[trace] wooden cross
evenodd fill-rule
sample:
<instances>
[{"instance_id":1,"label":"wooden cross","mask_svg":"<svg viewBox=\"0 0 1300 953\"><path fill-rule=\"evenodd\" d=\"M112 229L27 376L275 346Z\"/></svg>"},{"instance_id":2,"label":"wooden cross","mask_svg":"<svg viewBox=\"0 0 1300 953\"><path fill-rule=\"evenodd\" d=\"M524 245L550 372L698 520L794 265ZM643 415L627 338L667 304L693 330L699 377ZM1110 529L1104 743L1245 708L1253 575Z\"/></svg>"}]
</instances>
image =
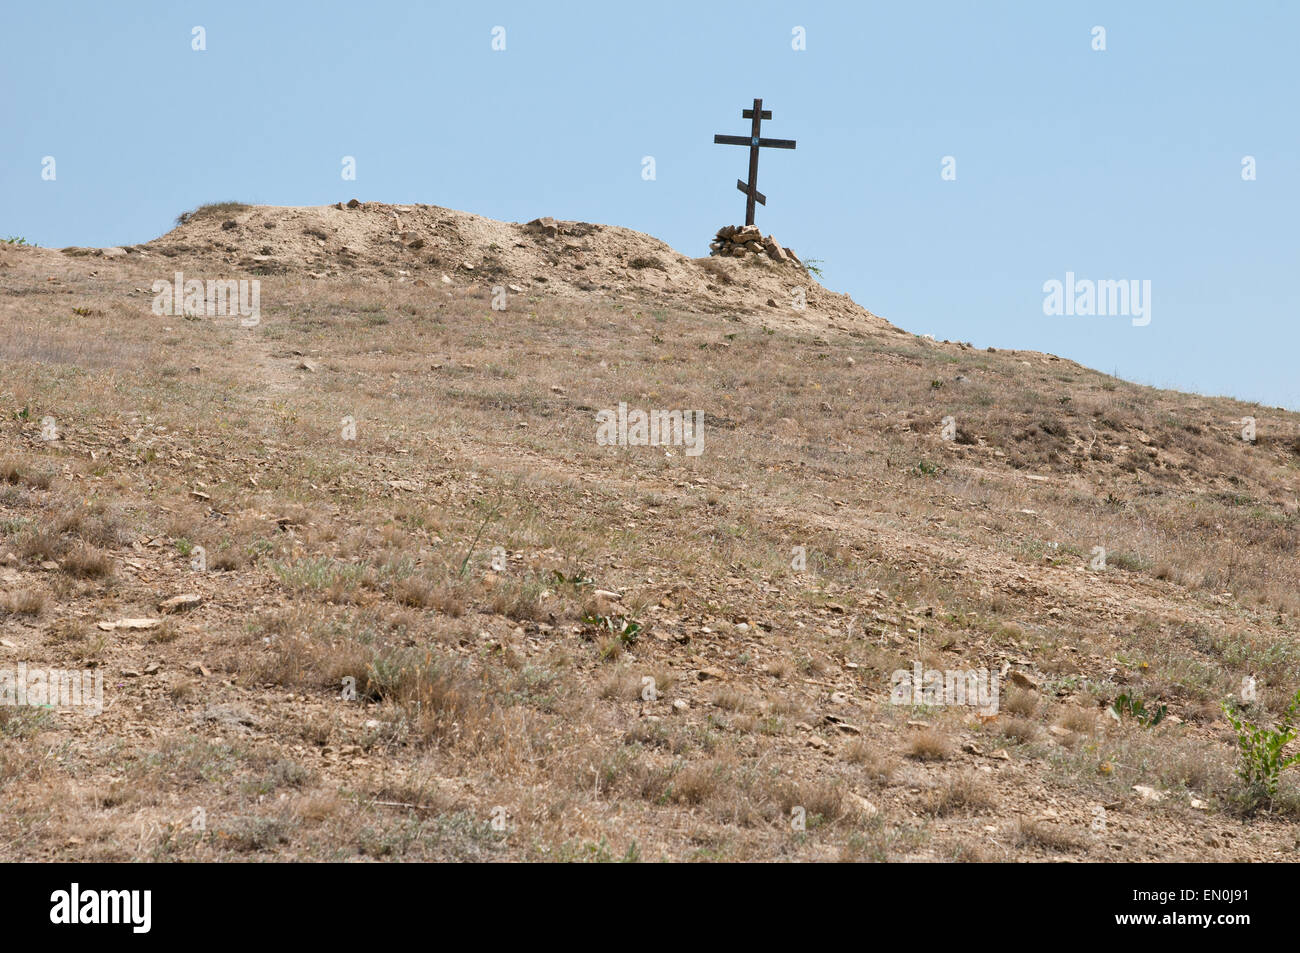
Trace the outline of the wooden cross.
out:
<instances>
[{"instance_id":1,"label":"wooden cross","mask_svg":"<svg viewBox=\"0 0 1300 953\"><path fill-rule=\"evenodd\" d=\"M766 205L766 197L757 190L757 181L759 149L765 147L788 149L796 149L796 142L792 140L761 138L760 133L761 120L773 118L771 111L762 109L762 99L754 99L753 109L743 109L742 118L752 119L751 137L714 134L714 144L730 144L748 146L750 150L748 183L737 180L737 188L747 196L745 225L753 225L755 216L755 203Z\"/></svg>"}]
</instances>

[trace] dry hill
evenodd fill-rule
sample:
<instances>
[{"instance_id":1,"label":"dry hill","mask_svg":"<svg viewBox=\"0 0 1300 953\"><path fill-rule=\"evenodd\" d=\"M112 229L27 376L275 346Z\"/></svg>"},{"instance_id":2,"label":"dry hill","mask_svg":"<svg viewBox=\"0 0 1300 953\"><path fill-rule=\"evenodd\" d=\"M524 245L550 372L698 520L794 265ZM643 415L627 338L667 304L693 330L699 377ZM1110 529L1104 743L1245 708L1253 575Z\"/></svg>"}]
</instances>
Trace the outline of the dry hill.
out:
<instances>
[{"instance_id":1,"label":"dry hill","mask_svg":"<svg viewBox=\"0 0 1300 953\"><path fill-rule=\"evenodd\" d=\"M1258 686L1246 717L1274 724L1299 686L1298 415L1256 405L1139 387L1042 353L977 349L910 336L821 286L798 265L762 257L691 259L631 230L573 222L501 223L441 208L363 204L353 208L204 207L160 239L122 249L0 247L0 585L0 665L102 672L104 712L0 705L0 856L9 859L519 859L1294 860L1300 791L1288 772L1275 798L1260 800L1234 774L1240 754L1219 703ZM154 281L259 279L260 318L154 313ZM700 446L601 446L596 415L618 408L701 411ZM890 703L893 672L992 672L1001 687L996 713L967 705Z\"/></svg>"}]
</instances>

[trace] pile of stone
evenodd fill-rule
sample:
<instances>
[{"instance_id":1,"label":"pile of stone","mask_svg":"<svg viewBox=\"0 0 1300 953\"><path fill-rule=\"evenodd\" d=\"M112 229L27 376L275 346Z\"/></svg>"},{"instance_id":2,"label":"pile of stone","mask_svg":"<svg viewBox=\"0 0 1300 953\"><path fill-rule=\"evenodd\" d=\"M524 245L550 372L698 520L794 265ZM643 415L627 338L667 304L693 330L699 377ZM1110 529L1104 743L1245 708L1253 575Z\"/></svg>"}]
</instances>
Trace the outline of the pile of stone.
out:
<instances>
[{"instance_id":1,"label":"pile of stone","mask_svg":"<svg viewBox=\"0 0 1300 953\"><path fill-rule=\"evenodd\" d=\"M799 266L803 265L791 249L782 247L770 234L764 238L756 225L733 226L729 225L718 230L715 240L710 244L712 256L742 257L757 255L764 255L779 263L789 263Z\"/></svg>"}]
</instances>

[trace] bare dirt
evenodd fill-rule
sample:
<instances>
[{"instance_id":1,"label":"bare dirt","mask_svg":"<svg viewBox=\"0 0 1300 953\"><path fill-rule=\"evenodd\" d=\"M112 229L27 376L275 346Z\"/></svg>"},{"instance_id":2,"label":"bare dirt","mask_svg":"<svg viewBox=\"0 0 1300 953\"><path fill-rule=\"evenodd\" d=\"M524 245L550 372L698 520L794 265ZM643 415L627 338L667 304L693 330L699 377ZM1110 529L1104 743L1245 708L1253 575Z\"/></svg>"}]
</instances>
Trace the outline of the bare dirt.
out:
<instances>
[{"instance_id":1,"label":"bare dirt","mask_svg":"<svg viewBox=\"0 0 1300 953\"><path fill-rule=\"evenodd\" d=\"M0 856L9 859L412 859L1291 860L1300 841L1300 792L1288 773L1274 798L1261 801L1234 775L1241 759L1220 703L1258 682L1247 716L1273 725L1300 684L1297 614L1300 419L1282 410L1131 385L1049 355L925 340L898 330L789 263L686 258L647 235L586 223L507 224L435 207L364 204L356 208L214 207L144 246L56 251L0 245L0 436L0 665L102 672L106 710L0 706ZM155 314L153 281L257 277L264 311L256 328L229 316ZM618 406L703 410L704 448L598 445L596 412ZM997 673L1000 708L890 701L891 677L922 668ZM1167 713L1157 726L1116 705L1122 696ZM164 613L162 602L188 593L199 601ZM1256 419L1257 439L1240 439L1245 416Z\"/></svg>"}]
</instances>

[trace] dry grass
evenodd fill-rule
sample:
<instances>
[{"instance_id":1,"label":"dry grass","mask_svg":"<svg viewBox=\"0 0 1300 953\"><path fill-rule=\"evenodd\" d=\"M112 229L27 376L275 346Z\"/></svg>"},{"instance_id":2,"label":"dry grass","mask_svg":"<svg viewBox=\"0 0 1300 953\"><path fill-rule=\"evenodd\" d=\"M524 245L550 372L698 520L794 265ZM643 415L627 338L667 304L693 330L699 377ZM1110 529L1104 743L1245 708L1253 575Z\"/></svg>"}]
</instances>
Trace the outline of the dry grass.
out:
<instances>
[{"instance_id":1,"label":"dry grass","mask_svg":"<svg viewBox=\"0 0 1300 953\"><path fill-rule=\"evenodd\" d=\"M1231 805L1236 754L1216 706L1255 674L1263 712L1276 715L1300 665L1296 416L1226 401L1140 388L1041 355L932 344L865 321L744 309L714 297L703 314L651 291L634 300L602 292L596 266L586 296L551 300L526 275L507 312L493 312L485 287L420 233L419 287L322 228L321 272L352 256L375 270L372 282L263 275L264 324L250 336L229 319L185 321L151 315L132 290L166 274L134 253L119 265L73 257L8 268L0 321L20 330L0 343L7 405L32 413L7 417L0 475L0 636L46 665L99 665L109 674L161 662L156 674L114 679L102 750L21 763L0 745L2 857L86 859L656 859L1041 859L1085 844L1062 825L1025 821L1010 844L985 845L984 817L1037 813L1045 786L1062 802L1110 802L1140 784ZM887 702L890 674L916 660L941 670L996 669L1005 659L1031 661L1040 690L1009 689L987 725L971 707L901 711ZM649 408L702 408L706 451L597 445L594 413L622 402ZM1135 859L1159 859L1185 827L1260 823L1211 810L1180 818L1137 808ZM1167 702L1180 721L1152 731L1097 715L1122 690ZM221 835L140 838L135 813L157 813L160 830L190 829L172 804L206 803ZM162 597L200 591L205 604L149 631L102 630L97 621L152 615ZM597 587L622 592L616 612L645 626L628 640L582 623ZM237 268L174 235L157 260L197 275ZM105 791L92 839L59 803L69 784ZM45 277L62 267L60 283L102 316L69 318ZM69 730L21 714L0 728L6 740ZM720 295L745 290L739 264L703 265ZM1228 422L1250 413L1264 422L1256 446L1235 439ZM40 442L39 419L49 412L66 439ZM849 792L869 795L881 815L864 821ZM576 256L587 236L565 235L553 254ZM628 268L638 249L618 269L657 282L659 267ZM1106 570L1086 569L1094 545L1107 548ZM192 217L210 223L243 210L210 208ZM496 806L509 815L508 837L488 824ZM947 415L958 419L957 441L939 436ZM207 570L191 569L192 546L205 548ZM356 440L341 439L342 416L357 421ZM490 568L495 546L510 553L505 570ZM791 830L793 809L807 812L807 832ZM49 817L35 833L13 818ZM1295 819L1276 814L1283 841Z\"/></svg>"},{"instance_id":2,"label":"dry grass","mask_svg":"<svg viewBox=\"0 0 1300 953\"><path fill-rule=\"evenodd\" d=\"M1017 744L1027 744L1035 740L1039 735L1039 726L1028 718L1010 717L1000 722L1000 730L1002 735L1009 740Z\"/></svg>"},{"instance_id":3,"label":"dry grass","mask_svg":"<svg viewBox=\"0 0 1300 953\"><path fill-rule=\"evenodd\" d=\"M101 579L111 576L113 572L113 563L111 557L102 550L88 544L82 543L71 549L63 560L61 566L64 571L76 577L92 579Z\"/></svg>"},{"instance_id":4,"label":"dry grass","mask_svg":"<svg viewBox=\"0 0 1300 953\"><path fill-rule=\"evenodd\" d=\"M942 734L931 729L921 729L910 736L907 747L907 753L909 757L923 761L933 761L944 760L951 756L952 750L949 740Z\"/></svg>"},{"instance_id":5,"label":"dry grass","mask_svg":"<svg viewBox=\"0 0 1300 953\"><path fill-rule=\"evenodd\" d=\"M1056 852L1071 852L1083 849L1087 846L1083 836L1057 825L1021 817L1017 822L1015 829L1015 839L1019 846L1044 849Z\"/></svg>"},{"instance_id":6,"label":"dry grass","mask_svg":"<svg viewBox=\"0 0 1300 953\"><path fill-rule=\"evenodd\" d=\"M944 816L961 813L977 813L995 808L998 802L986 783L969 773L960 773L941 781L938 787L925 792L922 798L922 809L924 813L937 816Z\"/></svg>"},{"instance_id":7,"label":"dry grass","mask_svg":"<svg viewBox=\"0 0 1300 953\"><path fill-rule=\"evenodd\" d=\"M1032 718L1037 714L1040 704L1040 697L1034 692L1018 688L1010 691L1000 703L1001 710L1011 715L1026 718Z\"/></svg>"},{"instance_id":8,"label":"dry grass","mask_svg":"<svg viewBox=\"0 0 1300 953\"><path fill-rule=\"evenodd\" d=\"M48 596L44 591L35 589L21 589L0 595L0 613L7 615L30 617L40 616L45 610L49 601Z\"/></svg>"}]
</instances>

